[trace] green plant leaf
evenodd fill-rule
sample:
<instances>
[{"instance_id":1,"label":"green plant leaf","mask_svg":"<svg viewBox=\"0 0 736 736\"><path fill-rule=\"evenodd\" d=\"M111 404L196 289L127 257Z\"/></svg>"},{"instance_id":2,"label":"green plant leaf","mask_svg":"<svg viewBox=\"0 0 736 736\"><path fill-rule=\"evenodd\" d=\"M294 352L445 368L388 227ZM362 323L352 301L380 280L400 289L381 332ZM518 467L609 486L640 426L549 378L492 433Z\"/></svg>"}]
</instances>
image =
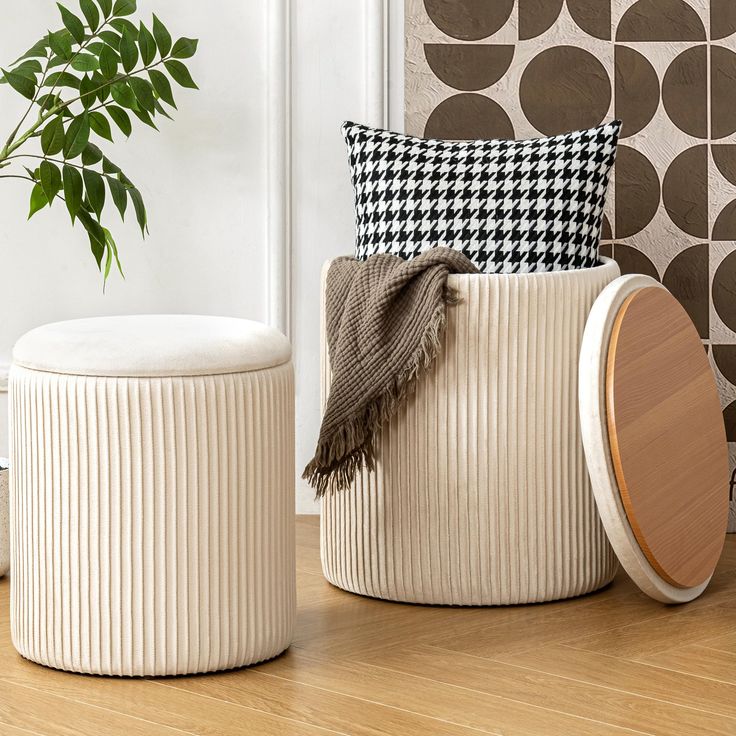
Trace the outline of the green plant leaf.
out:
<instances>
[{"instance_id":1,"label":"green plant leaf","mask_svg":"<svg viewBox=\"0 0 736 736\"><path fill-rule=\"evenodd\" d=\"M48 60L48 66L49 72L56 68L64 65L68 62L58 56L52 53Z\"/></svg>"},{"instance_id":2,"label":"green plant leaf","mask_svg":"<svg viewBox=\"0 0 736 736\"><path fill-rule=\"evenodd\" d=\"M107 80L98 72L93 72L91 75L92 82L94 83L95 95L100 102L105 102L110 95L110 88L111 80Z\"/></svg>"},{"instance_id":3,"label":"green plant leaf","mask_svg":"<svg viewBox=\"0 0 736 736\"><path fill-rule=\"evenodd\" d=\"M171 55L175 58L182 59L193 57L196 52L198 44L198 39L193 39L182 37L175 42L171 51Z\"/></svg>"},{"instance_id":4,"label":"green plant leaf","mask_svg":"<svg viewBox=\"0 0 736 736\"><path fill-rule=\"evenodd\" d=\"M35 75L40 74L43 70L40 62L36 59L26 59L16 66L12 71L23 75L35 81Z\"/></svg>"},{"instance_id":5,"label":"green plant leaf","mask_svg":"<svg viewBox=\"0 0 736 736\"><path fill-rule=\"evenodd\" d=\"M115 164L107 158L108 157L103 156L102 163L102 169L104 173L109 174L116 174L121 173L120 167Z\"/></svg>"},{"instance_id":6,"label":"green plant leaf","mask_svg":"<svg viewBox=\"0 0 736 736\"><path fill-rule=\"evenodd\" d=\"M109 230L107 228L103 228L106 240L108 251L108 255L111 251L116 262L117 268L120 274L123 279L125 278L124 272L123 272L119 258L118 249L113 237Z\"/></svg>"},{"instance_id":7,"label":"green plant leaf","mask_svg":"<svg viewBox=\"0 0 736 736\"><path fill-rule=\"evenodd\" d=\"M148 73L152 84L159 98L176 109L176 105L174 99L170 82L164 73L156 69L151 69Z\"/></svg>"},{"instance_id":8,"label":"green plant leaf","mask_svg":"<svg viewBox=\"0 0 736 736\"><path fill-rule=\"evenodd\" d=\"M158 131L158 129L153 120L150 114L146 111L142 109L134 109L133 112L135 116L145 124L150 127Z\"/></svg>"},{"instance_id":9,"label":"green plant leaf","mask_svg":"<svg viewBox=\"0 0 736 736\"><path fill-rule=\"evenodd\" d=\"M80 79L68 72L54 72L48 76L43 86L56 87L68 87L79 90L80 86Z\"/></svg>"},{"instance_id":10,"label":"green plant leaf","mask_svg":"<svg viewBox=\"0 0 736 736\"><path fill-rule=\"evenodd\" d=\"M87 114L86 113L73 119L66 132L63 150L64 159L72 159L79 155L84 149L89 141L90 127Z\"/></svg>"},{"instance_id":11,"label":"green plant leaf","mask_svg":"<svg viewBox=\"0 0 736 736\"><path fill-rule=\"evenodd\" d=\"M119 61L119 57L115 50L110 45L105 45L100 53L99 60L99 65L102 75L107 79L112 79L117 73Z\"/></svg>"},{"instance_id":12,"label":"green plant leaf","mask_svg":"<svg viewBox=\"0 0 736 736\"><path fill-rule=\"evenodd\" d=\"M121 36L117 33L111 30L104 30L99 32L98 36L109 46L118 52L120 46Z\"/></svg>"},{"instance_id":13,"label":"green plant leaf","mask_svg":"<svg viewBox=\"0 0 736 736\"><path fill-rule=\"evenodd\" d=\"M28 217L27 219L29 219L38 211L48 204L48 200L40 184L36 183L32 190L30 198L30 205Z\"/></svg>"},{"instance_id":14,"label":"green plant leaf","mask_svg":"<svg viewBox=\"0 0 736 736\"><path fill-rule=\"evenodd\" d=\"M63 121L62 117L55 117L44 126L41 136L41 144L42 150L45 155L52 156L60 152L63 148L65 136Z\"/></svg>"},{"instance_id":15,"label":"green plant leaf","mask_svg":"<svg viewBox=\"0 0 736 736\"><path fill-rule=\"evenodd\" d=\"M73 222L81 206L83 194L83 182L82 177L78 169L68 165L64 165L62 170L63 188L67 207Z\"/></svg>"},{"instance_id":16,"label":"green plant leaf","mask_svg":"<svg viewBox=\"0 0 736 736\"><path fill-rule=\"evenodd\" d=\"M37 84L36 73L28 67L21 65L12 70L12 72L26 78L30 81L35 85ZM8 84L7 80L0 74L0 84Z\"/></svg>"},{"instance_id":17,"label":"green plant leaf","mask_svg":"<svg viewBox=\"0 0 736 736\"><path fill-rule=\"evenodd\" d=\"M80 45L85 39L84 25L78 17L62 5L57 2L57 6L61 14L62 20L64 25L71 34L75 41Z\"/></svg>"},{"instance_id":18,"label":"green plant leaf","mask_svg":"<svg viewBox=\"0 0 736 736\"><path fill-rule=\"evenodd\" d=\"M56 165L49 161L45 160L41 162L39 169L39 174L42 188L49 204L52 204L56 196L62 187L62 178L61 173Z\"/></svg>"},{"instance_id":19,"label":"green plant leaf","mask_svg":"<svg viewBox=\"0 0 736 736\"><path fill-rule=\"evenodd\" d=\"M126 187L117 179L111 176L110 175L107 179L108 186L114 203L119 213L122 220L124 221L125 214L127 207L127 194Z\"/></svg>"},{"instance_id":20,"label":"green plant leaf","mask_svg":"<svg viewBox=\"0 0 736 736\"><path fill-rule=\"evenodd\" d=\"M103 293L111 269L112 263L112 252L110 248L106 246L106 263L104 271L103 280ZM105 230L103 227L103 233ZM107 243L107 237L106 239L106 245Z\"/></svg>"},{"instance_id":21,"label":"green plant leaf","mask_svg":"<svg viewBox=\"0 0 736 736\"><path fill-rule=\"evenodd\" d=\"M173 120L172 117L160 103L158 100L154 100L154 105L155 113L161 114L169 120Z\"/></svg>"},{"instance_id":22,"label":"green plant leaf","mask_svg":"<svg viewBox=\"0 0 736 736\"><path fill-rule=\"evenodd\" d=\"M153 112L154 108L155 100L151 83L144 79L137 77L131 77L128 82L139 104L139 107L149 112Z\"/></svg>"},{"instance_id":23,"label":"green plant leaf","mask_svg":"<svg viewBox=\"0 0 736 736\"><path fill-rule=\"evenodd\" d=\"M142 236L145 238L146 233L148 232L147 221L147 215L144 203L141 195L138 189L134 187L127 190L133 204L136 215L136 219L141 230Z\"/></svg>"},{"instance_id":24,"label":"green plant leaf","mask_svg":"<svg viewBox=\"0 0 736 736\"><path fill-rule=\"evenodd\" d=\"M49 32L48 40L51 51L64 61L70 60L72 56L72 43L73 39L71 35L68 31L64 30L65 31Z\"/></svg>"},{"instance_id":25,"label":"green plant leaf","mask_svg":"<svg viewBox=\"0 0 736 736\"><path fill-rule=\"evenodd\" d=\"M9 72L3 69L0 69L10 86L15 90L28 99L33 99L35 92L36 86L35 82L20 74L13 72Z\"/></svg>"},{"instance_id":26,"label":"green plant leaf","mask_svg":"<svg viewBox=\"0 0 736 736\"><path fill-rule=\"evenodd\" d=\"M82 72L89 72L97 70L99 67L99 61L93 54L81 53L75 56L71 62L71 66L74 70Z\"/></svg>"},{"instance_id":27,"label":"green plant leaf","mask_svg":"<svg viewBox=\"0 0 736 736\"><path fill-rule=\"evenodd\" d=\"M90 108L97 98L95 85L91 77L86 75L80 80L80 100L85 109Z\"/></svg>"},{"instance_id":28,"label":"green plant leaf","mask_svg":"<svg viewBox=\"0 0 736 736\"><path fill-rule=\"evenodd\" d=\"M111 14L113 5L112 0L96 0L101 9L105 18L109 17Z\"/></svg>"},{"instance_id":29,"label":"green plant leaf","mask_svg":"<svg viewBox=\"0 0 736 736\"><path fill-rule=\"evenodd\" d=\"M111 87L111 93L113 100L121 106L130 109L135 109L137 106L136 98L132 90L126 81L115 82Z\"/></svg>"},{"instance_id":30,"label":"green plant leaf","mask_svg":"<svg viewBox=\"0 0 736 736\"><path fill-rule=\"evenodd\" d=\"M91 166L103 159L103 153L97 146L91 143L88 143L83 152L81 158L83 166Z\"/></svg>"},{"instance_id":31,"label":"green plant leaf","mask_svg":"<svg viewBox=\"0 0 736 736\"><path fill-rule=\"evenodd\" d=\"M189 72L185 65L181 62L176 60L166 60L164 64L171 77L182 87L194 89L198 89Z\"/></svg>"},{"instance_id":32,"label":"green plant leaf","mask_svg":"<svg viewBox=\"0 0 736 736\"><path fill-rule=\"evenodd\" d=\"M58 96L58 92L53 94L47 94L41 95L36 99L36 103L44 110L49 110L53 107L60 103Z\"/></svg>"},{"instance_id":33,"label":"green plant leaf","mask_svg":"<svg viewBox=\"0 0 736 736\"><path fill-rule=\"evenodd\" d=\"M141 21L138 36L138 43L140 50L142 60L144 65L147 66L152 62L156 54L156 43L154 37Z\"/></svg>"},{"instance_id":34,"label":"green plant leaf","mask_svg":"<svg viewBox=\"0 0 736 736\"><path fill-rule=\"evenodd\" d=\"M103 177L97 172L91 169L85 168L82 172L87 198L92 209L100 216L105 202L105 189Z\"/></svg>"},{"instance_id":35,"label":"green plant leaf","mask_svg":"<svg viewBox=\"0 0 736 736\"><path fill-rule=\"evenodd\" d=\"M98 8L92 0L79 0L80 8L90 28L94 32L98 28L100 20Z\"/></svg>"},{"instance_id":36,"label":"green plant leaf","mask_svg":"<svg viewBox=\"0 0 736 736\"><path fill-rule=\"evenodd\" d=\"M88 51L98 57L105 45L102 41L94 41L87 43L86 47L87 51Z\"/></svg>"},{"instance_id":37,"label":"green plant leaf","mask_svg":"<svg viewBox=\"0 0 736 736\"><path fill-rule=\"evenodd\" d=\"M139 54L138 53L138 49L132 34L126 29L123 33L120 45L120 55L123 67L126 72L131 72L137 64Z\"/></svg>"},{"instance_id":38,"label":"green plant leaf","mask_svg":"<svg viewBox=\"0 0 736 736\"><path fill-rule=\"evenodd\" d=\"M110 124L106 117L100 112L94 111L89 114L89 121L90 127L96 134L105 139L113 143L113 139Z\"/></svg>"},{"instance_id":39,"label":"green plant leaf","mask_svg":"<svg viewBox=\"0 0 736 736\"><path fill-rule=\"evenodd\" d=\"M106 109L111 118L126 137L130 136L132 131L132 127L130 119L124 109L113 105L108 105Z\"/></svg>"},{"instance_id":40,"label":"green plant leaf","mask_svg":"<svg viewBox=\"0 0 736 736\"><path fill-rule=\"evenodd\" d=\"M161 21L160 21L154 13L153 18L153 34L162 59L167 56L171 50L172 44L171 35Z\"/></svg>"},{"instance_id":41,"label":"green plant leaf","mask_svg":"<svg viewBox=\"0 0 736 736\"><path fill-rule=\"evenodd\" d=\"M113 14L116 16L124 16L133 14L136 10L136 0L116 0L113 7Z\"/></svg>"},{"instance_id":42,"label":"green plant leaf","mask_svg":"<svg viewBox=\"0 0 736 736\"><path fill-rule=\"evenodd\" d=\"M24 59L36 57L47 57L48 40L48 36L47 36L36 43L12 64L15 64Z\"/></svg>"},{"instance_id":43,"label":"green plant leaf","mask_svg":"<svg viewBox=\"0 0 736 736\"><path fill-rule=\"evenodd\" d=\"M103 228L100 224L83 205L78 212L78 218L88 233L91 250L100 269L105 250L105 237Z\"/></svg>"},{"instance_id":44,"label":"green plant leaf","mask_svg":"<svg viewBox=\"0 0 736 736\"><path fill-rule=\"evenodd\" d=\"M121 35L127 30L135 41L137 41L138 35L138 30L136 25L126 18L116 18L109 22Z\"/></svg>"}]
</instances>

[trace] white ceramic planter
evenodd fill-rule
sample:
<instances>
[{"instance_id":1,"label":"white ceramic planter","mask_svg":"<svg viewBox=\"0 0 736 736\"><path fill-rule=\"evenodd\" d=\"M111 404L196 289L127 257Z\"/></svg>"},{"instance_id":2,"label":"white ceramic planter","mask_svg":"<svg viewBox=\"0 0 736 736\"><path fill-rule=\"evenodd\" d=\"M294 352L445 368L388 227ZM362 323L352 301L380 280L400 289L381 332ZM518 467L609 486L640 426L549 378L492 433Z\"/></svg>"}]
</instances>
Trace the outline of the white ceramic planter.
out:
<instances>
[{"instance_id":1,"label":"white ceramic planter","mask_svg":"<svg viewBox=\"0 0 736 736\"><path fill-rule=\"evenodd\" d=\"M497 605L562 599L592 591L610 582L618 566L598 516L585 463L577 405L578 355L586 319L596 297L620 272L615 262L608 260L594 269L537 274L452 276L450 282L459 292L462 302L449 310L443 349L433 368L418 384L415 393L379 435L376 471L364 471L347 492L328 495L322 505L321 544L323 571L329 582L352 592L393 600L432 604ZM328 390L329 366L323 327L323 393Z\"/></svg>"},{"instance_id":2,"label":"white ceramic planter","mask_svg":"<svg viewBox=\"0 0 736 736\"><path fill-rule=\"evenodd\" d=\"M7 462L4 458L0 458L0 578L9 572L10 565L9 554L9 474Z\"/></svg>"}]
</instances>

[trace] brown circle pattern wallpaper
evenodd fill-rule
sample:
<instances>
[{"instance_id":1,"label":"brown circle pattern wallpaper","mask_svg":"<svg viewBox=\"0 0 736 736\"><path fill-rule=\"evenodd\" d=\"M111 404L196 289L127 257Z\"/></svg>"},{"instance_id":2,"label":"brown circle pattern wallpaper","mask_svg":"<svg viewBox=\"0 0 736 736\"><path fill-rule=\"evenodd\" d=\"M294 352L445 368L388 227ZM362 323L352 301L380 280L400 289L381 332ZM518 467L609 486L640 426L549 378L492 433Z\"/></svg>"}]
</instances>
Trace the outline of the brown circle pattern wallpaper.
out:
<instances>
[{"instance_id":1,"label":"brown circle pattern wallpaper","mask_svg":"<svg viewBox=\"0 0 736 736\"><path fill-rule=\"evenodd\" d=\"M535 137L595 126L615 117L623 121L622 136L609 195L602 252L617 259L623 272L641 272L658 279L680 300L698 329L718 381L731 456L732 532L736 525L736 0L406 0L405 115L408 134L449 139Z\"/></svg>"}]
</instances>

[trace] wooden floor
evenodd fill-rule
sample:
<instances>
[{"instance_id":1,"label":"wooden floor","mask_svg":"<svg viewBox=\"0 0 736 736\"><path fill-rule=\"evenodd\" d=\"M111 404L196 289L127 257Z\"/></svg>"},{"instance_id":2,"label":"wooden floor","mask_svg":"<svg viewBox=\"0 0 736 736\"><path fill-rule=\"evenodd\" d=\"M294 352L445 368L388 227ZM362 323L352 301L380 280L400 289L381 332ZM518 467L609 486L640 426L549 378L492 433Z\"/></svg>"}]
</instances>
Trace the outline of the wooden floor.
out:
<instances>
[{"instance_id":1,"label":"wooden floor","mask_svg":"<svg viewBox=\"0 0 736 736\"><path fill-rule=\"evenodd\" d=\"M704 734L736 734L736 535L730 537L713 583L702 599L682 607L666 607L641 595L623 573L603 592L566 602L494 609L454 609L394 604L358 597L331 587L320 575L317 517L301 517L298 523L299 616L295 642L285 655L258 667L214 675L140 680L73 675L49 670L21 659L12 648L9 632L7 580L0 581L0 735L31 734L77 736L188 734L318 735L327 733L405 736L490 734L548 736L637 733L697 736Z\"/></svg>"}]
</instances>

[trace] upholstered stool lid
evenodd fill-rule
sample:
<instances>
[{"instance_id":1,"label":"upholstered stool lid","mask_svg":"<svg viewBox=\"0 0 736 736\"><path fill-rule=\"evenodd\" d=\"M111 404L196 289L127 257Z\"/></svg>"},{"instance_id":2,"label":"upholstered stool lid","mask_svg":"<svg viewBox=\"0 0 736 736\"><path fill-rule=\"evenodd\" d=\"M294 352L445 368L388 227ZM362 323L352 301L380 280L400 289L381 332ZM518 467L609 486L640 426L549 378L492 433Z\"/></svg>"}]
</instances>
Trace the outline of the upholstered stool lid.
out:
<instances>
[{"instance_id":1,"label":"upholstered stool lid","mask_svg":"<svg viewBox=\"0 0 736 736\"><path fill-rule=\"evenodd\" d=\"M135 315L81 319L44 325L29 332L19 339L14 348L13 357L15 364L30 369L64 374L101 376L142 377L225 374L260 370L285 363L290 359L291 351L288 339L276 329L254 321L235 318L188 315Z\"/></svg>"},{"instance_id":2,"label":"upholstered stool lid","mask_svg":"<svg viewBox=\"0 0 736 736\"><path fill-rule=\"evenodd\" d=\"M644 275L627 275L614 280L599 294L587 321L580 354L579 389L581 427L588 468L600 517L617 556L633 580L645 592L661 602L676 603L692 600L706 588L722 552L728 516L728 484L729 468L727 444L715 378L699 335L683 307L660 283Z\"/></svg>"}]
</instances>

